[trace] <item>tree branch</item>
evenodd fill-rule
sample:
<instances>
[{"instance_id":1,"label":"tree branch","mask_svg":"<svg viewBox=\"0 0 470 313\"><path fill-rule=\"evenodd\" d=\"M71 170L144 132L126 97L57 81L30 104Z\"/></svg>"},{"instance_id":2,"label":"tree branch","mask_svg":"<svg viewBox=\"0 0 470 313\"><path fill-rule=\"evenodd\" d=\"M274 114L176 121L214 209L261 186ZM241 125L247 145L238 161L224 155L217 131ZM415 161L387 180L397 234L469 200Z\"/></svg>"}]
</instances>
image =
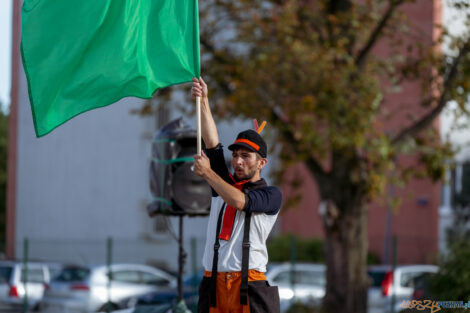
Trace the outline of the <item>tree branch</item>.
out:
<instances>
[{"instance_id":1,"label":"tree branch","mask_svg":"<svg viewBox=\"0 0 470 313\"><path fill-rule=\"evenodd\" d=\"M327 185L328 175L323 168L319 163L313 156L309 156L307 160L305 160L305 165L309 168L310 172L314 175L318 182L320 190L325 190ZM300 145L298 141L293 135L291 131L287 127L278 128L287 142L291 143L291 146L295 153L300 153L297 148ZM277 122L281 125L288 125L289 122L285 116L278 112L273 108L271 108L271 116L273 124Z\"/></svg>"},{"instance_id":2,"label":"tree branch","mask_svg":"<svg viewBox=\"0 0 470 313\"><path fill-rule=\"evenodd\" d=\"M365 45L359 52L356 58L355 64L360 68L363 67L366 58L372 49L379 38L381 33L382 33L388 22L393 15L396 10L405 0L391 0L388 8L382 17L380 21L370 35Z\"/></svg>"},{"instance_id":3,"label":"tree branch","mask_svg":"<svg viewBox=\"0 0 470 313\"><path fill-rule=\"evenodd\" d=\"M441 112L447 103L448 99L449 92L450 92L455 79L458 73L458 68L460 64L463 57L468 53L470 53L470 39L468 39L460 50L458 56L454 58L454 59L446 78L444 82L444 87L438 101L437 106L426 115L421 118L420 120L401 131L392 141L392 144L395 145L401 142L405 139L410 136L414 136L424 129L430 125L433 121Z\"/></svg>"},{"instance_id":4,"label":"tree branch","mask_svg":"<svg viewBox=\"0 0 470 313\"><path fill-rule=\"evenodd\" d=\"M319 182L326 182L327 174L322 167L313 157L309 157L305 162L305 163L314 176L318 179ZM215 59L222 64L231 64L229 58L220 56L217 52L212 42L201 36L201 43L208 51L212 53ZM294 137L291 131L287 127L283 127L280 130L286 141L292 143L291 146L297 153L298 140ZM274 125L277 121L280 125L284 125L288 124L287 118L277 111L271 105L271 117ZM223 89L224 93L228 94L232 92L228 85L224 82L219 82L219 86Z\"/></svg>"},{"instance_id":5,"label":"tree branch","mask_svg":"<svg viewBox=\"0 0 470 313\"><path fill-rule=\"evenodd\" d=\"M215 61L219 62L221 64L230 64L232 60L226 57L223 57L216 49L214 43L204 36L200 36L200 43L207 51L211 53Z\"/></svg>"},{"instance_id":6,"label":"tree branch","mask_svg":"<svg viewBox=\"0 0 470 313\"><path fill-rule=\"evenodd\" d=\"M351 9L352 5L351 0L329 0L326 8L326 12L327 16L332 16L342 12L345 12ZM334 42L338 39L338 36L334 35L334 24L336 24L329 19L331 18L327 18L327 31L329 40L332 46L334 46ZM346 21L342 21L340 27L342 30L343 35L346 30L350 28L350 20ZM349 36L345 36L350 40Z\"/></svg>"},{"instance_id":7,"label":"tree branch","mask_svg":"<svg viewBox=\"0 0 470 313\"><path fill-rule=\"evenodd\" d=\"M330 0L328 4L328 13L331 14L336 14L337 12L349 10L351 6L351 1L349 0Z\"/></svg>"}]
</instances>

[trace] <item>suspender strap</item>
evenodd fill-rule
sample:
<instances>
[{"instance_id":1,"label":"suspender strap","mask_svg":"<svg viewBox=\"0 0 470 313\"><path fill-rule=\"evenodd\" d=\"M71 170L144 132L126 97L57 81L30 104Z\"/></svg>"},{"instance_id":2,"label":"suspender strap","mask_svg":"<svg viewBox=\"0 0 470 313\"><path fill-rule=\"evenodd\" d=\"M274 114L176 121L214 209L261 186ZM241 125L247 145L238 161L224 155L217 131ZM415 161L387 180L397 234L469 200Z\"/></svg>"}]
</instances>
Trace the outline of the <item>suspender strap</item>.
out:
<instances>
[{"instance_id":1,"label":"suspender strap","mask_svg":"<svg viewBox=\"0 0 470 313\"><path fill-rule=\"evenodd\" d=\"M218 251L220 247L219 238L219 234L221 229L222 219L224 212L225 202L221 208L218 218L217 225L216 236L214 245L214 249L212 267L212 272L210 284L210 307L217 307L217 294L216 296L217 285L218 259L219 253Z\"/></svg>"},{"instance_id":2,"label":"suspender strap","mask_svg":"<svg viewBox=\"0 0 470 313\"><path fill-rule=\"evenodd\" d=\"M241 274L240 301L241 305L248 305L248 280L249 262L250 244L249 235L250 231L251 213L245 213L244 233L242 247L242 267Z\"/></svg>"}]
</instances>

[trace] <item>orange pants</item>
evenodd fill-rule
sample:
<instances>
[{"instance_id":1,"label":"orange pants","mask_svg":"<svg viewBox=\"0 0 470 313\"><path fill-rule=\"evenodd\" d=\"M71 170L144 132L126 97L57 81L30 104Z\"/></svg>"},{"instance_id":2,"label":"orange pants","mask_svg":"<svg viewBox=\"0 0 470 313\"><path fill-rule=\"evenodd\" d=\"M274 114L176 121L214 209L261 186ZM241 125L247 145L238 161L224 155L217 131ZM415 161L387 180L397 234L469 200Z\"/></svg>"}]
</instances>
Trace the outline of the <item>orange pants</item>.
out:
<instances>
[{"instance_id":1,"label":"orange pants","mask_svg":"<svg viewBox=\"0 0 470 313\"><path fill-rule=\"evenodd\" d=\"M217 275L217 308L210 308L210 313L249 313L249 305L240 305L241 272L219 272ZM248 281L266 280L265 273L254 270L249 270L248 275ZM208 271L204 271L204 276L211 277L212 273Z\"/></svg>"}]
</instances>

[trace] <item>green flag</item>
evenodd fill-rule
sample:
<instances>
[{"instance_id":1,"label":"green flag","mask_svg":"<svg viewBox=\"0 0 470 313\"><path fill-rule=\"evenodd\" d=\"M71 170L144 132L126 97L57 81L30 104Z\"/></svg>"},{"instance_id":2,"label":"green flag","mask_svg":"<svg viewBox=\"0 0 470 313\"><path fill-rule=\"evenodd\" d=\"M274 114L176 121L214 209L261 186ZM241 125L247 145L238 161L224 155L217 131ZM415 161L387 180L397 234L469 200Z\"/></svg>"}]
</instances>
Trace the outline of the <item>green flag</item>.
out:
<instances>
[{"instance_id":1,"label":"green flag","mask_svg":"<svg viewBox=\"0 0 470 313\"><path fill-rule=\"evenodd\" d=\"M198 12L197 0L25 0L22 9L22 35L21 50L27 79L36 135L40 137L77 115L86 111L111 104L127 96L150 98L156 90L170 85L187 82L200 75L199 37Z\"/></svg>"}]
</instances>

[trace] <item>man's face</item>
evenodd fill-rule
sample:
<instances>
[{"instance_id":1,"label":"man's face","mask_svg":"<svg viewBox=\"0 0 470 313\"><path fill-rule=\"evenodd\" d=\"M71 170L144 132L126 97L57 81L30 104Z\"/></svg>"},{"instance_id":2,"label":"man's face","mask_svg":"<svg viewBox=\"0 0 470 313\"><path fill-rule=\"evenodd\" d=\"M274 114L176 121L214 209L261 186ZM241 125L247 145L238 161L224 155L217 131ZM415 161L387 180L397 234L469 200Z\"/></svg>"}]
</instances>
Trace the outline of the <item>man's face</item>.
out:
<instances>
[{"instance_id":1,"label":"man's face","mask_svg":"<svg viewBox=\"0 0 470 313\"><path fill-rule=\"evenodd\" d=\"M232 165L234 169L234 175L237 180L249 180L261 169L260 164L261 165L263 159L259 156L258 156L256 152L253 152L245 148L240 147L232 152Z\"/></svg>"}]
</instances>

